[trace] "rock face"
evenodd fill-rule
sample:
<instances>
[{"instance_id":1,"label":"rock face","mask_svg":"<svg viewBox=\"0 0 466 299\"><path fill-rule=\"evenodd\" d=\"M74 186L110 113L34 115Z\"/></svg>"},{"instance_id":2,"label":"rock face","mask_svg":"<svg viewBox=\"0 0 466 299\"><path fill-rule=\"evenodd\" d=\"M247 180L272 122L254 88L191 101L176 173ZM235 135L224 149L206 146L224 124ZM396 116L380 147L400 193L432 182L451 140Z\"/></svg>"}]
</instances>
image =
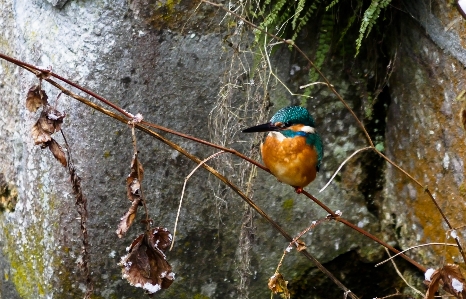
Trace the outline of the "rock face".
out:
<instances>
[{"instance_id":1,"label":"rock face","mask_svg":"<svg viewBox=\"0 0 466 299\"><path fill-rule=\"evenodd\" d=\"M324 163L317 180L307 189L333 210L341 210L345 218L392 244L403 248L427 242L443 242L447 228L421 187L378 157L366 151L349 161L331 185L322 193L317 192L352 152L367 145L364 135L348 111L325 87L313 89L313 99L296 98L274 80L268 81L267 62L246 50L251 37L240 35L245 25L211 6L190 1L48 1L0 0L0 52L53 71L103 96L133 114L141 113L147 121L233 148L257 159L260 136L241 135L242 128L266 121L277 110L287 105L303 103L313 115L325 145ZM390 56L393 69L388 86L381 89L378 101L371 102L364 96L374 75L367 70L372 60L340 58L327 58L324 72L367 127L378 148L384 148L386 155L432 191L454 227L464 225L464 131L458 116L464 103L460 95L466 88L464 82L463 20L454 7L438 2L428 9L422 1L411 1L405 9L415 18L400 16L398 25L388 30L384 46ZM0 192L0 298L82 298L86 284L77 264L82 259L79 220L67 172L49 152L34 145L30 131L39 116L26 110L25 100L28 89L39 81L34 75L0 59L0 128ZM238 196L201 168L187 181L174 250L166 253L177 277L169 289L157 295L162 298L261 298L269 295L267 284L288 244L270 225L247 207ZM53 104L67 115L63 125L89 206L90 267L94 284L94 298L141 298L143 290L131 286L121 278L121 270L117 264L134 238L144 232L142 207L134 224L121 240L115 233L120 218L131 205L126 197L125 180L129 173L133 147L130 128L63 95L44 81L43 86ZM253 198L255 202L292 235L296 235L314 221L325 218L327 213L312 202L260 170L256 173L246 164L226 154L222 154L207 164L213 165ZM163 226L172 231L185 178L197 165L163 143L137 132L139 156L144 166L143 188L153 226ZM311 253L359 296L383 296L360 287L370 279L375 286L380 282L374 272L358 273L362 281L347 279L365 264L381 259L384 248L338 223L325 222L302 237ZM313 293L316 298L329 298L328 289L336 289L336 298L342 292L318 276L312 263L293 251L286 256L281 272L289 282L295 298ZM308 63L283 48L276 51L270 60L277 76L296 92L305 81ZM202 160L218 151L182 138L162 133ZM418 251L412 255L422 264L432 266L444 255L443 248ZM390 58L376 60L378 70L385 68ZM462 261L453 249L446 258L456 262ZM303 39L301 46L312 54L312 44ZM309 31L309 40L314 41L316 33Z\"/></svg>"},{"instance_id":2,"label":"rock face","mask_svg":"<svg viewBox=\"0 0 466 299\"><path fill-rule=\"evenodd\" d=\"M460 115L464 107L465 75L464 71L465 61L463 19L454 6L438 2L431 8L422 1L414 1L407 6L408 11L413 17L406 20L399 33L403 41L397 49L399 62L390 82L392 100L387 117L387 129L386 133L387 155L417 180L423 186L429 188L454 229L464 225L465 191L464 175L465 167L465 134ZM449 235L448 227L430 198L421 187L390 165L387 169L386 199L384 206L386 224L394 225L400 245L406 247L429 242L444 242ZM419 261L427 265L436 265L440 257L445 255L444 248L434 247L415 253ZM445 257L451 262L463 262L460 253L455 249L450 249ZM450 236L449 242L454 243Z\"/></svg>"}]
</instances>

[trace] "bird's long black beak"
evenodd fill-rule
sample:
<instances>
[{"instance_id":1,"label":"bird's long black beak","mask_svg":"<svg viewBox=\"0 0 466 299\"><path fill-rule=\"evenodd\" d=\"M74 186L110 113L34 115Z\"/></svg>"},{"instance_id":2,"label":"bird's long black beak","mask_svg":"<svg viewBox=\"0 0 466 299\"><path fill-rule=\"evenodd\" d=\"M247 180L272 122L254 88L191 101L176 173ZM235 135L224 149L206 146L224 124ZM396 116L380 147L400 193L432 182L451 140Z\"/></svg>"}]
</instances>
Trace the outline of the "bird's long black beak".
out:
<instances>
[{"instance_id":1,"label":"bird's long black beak","mask_svg":"<svg viewBox=\"0 0 466 299\"><path fill-rule=\"evenodd\" d=\"M244 130L241 131L244 133L257 132L261 132L278 131L279 129L280 128L276 126L269 122L269 123L259 125L244 129Z\"/></svg>"}]
</instances>

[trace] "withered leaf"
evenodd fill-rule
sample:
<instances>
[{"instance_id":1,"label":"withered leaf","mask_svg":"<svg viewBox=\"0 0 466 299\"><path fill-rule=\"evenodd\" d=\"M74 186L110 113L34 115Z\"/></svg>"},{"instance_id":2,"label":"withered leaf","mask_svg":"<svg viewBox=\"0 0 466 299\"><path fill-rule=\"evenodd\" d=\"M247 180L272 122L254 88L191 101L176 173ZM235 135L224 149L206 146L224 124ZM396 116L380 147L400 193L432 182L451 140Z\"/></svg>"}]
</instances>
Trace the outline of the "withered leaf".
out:
<instances>
[{"instance_id":1,"label":"withered leaf","mask_svg":"<svg viewBox=\"0 0 466 299\"><path fill-rule=\"evenodd\" d=\"M279 293L283 293L282 296L283 297L287 299L290 299L290 294L287 288L287 286L288 282L284 280L283 276L279 273L275 273L272 277L270 277L268 284L269 289L275 293L275 294Z\"/></svg>"},{"instance_id":2,"label":"withered leaf","mask_svg":"<svg viewBox=\"0 0 466 299\"><path fill-rule=\"evenodd\" d=\"M63 122L63 119L66 115L63 113L50 106L46 106L41 114L41 118L43 118L47 119L47 128L52 134L61 130L61 126Z\"/></svg>"},{"instance_id":3,"label":"withered leaf","mask_svg":"<svg viewBox=\"0 0 466 299\"><path fill-rule=\"evenodd\" d=\"M34 141L36 145L41 145L43 148L49 145L45 144L51 140L51 135L61 129L61 125L65 116L66 115L49 106L44 108L39 118L36 123L31 130Z\"/></svg>"},{"instance_id":4,"label":"withered leaf","mask_svg":"<svg viewBox=\"0 0 466 299\"><path fill-rule=\"evenodd\" d=\"M128 210L125 214L120 220L117 231L116 232L119 238L123 237L130 227L136 217L137 211L139 205L140 199L138 198L132 202L132 204Z\"/></svg>"},{"instance_id":5,"label":"withered leaf","mask_svg":"<svg viewBox=\"0 0 466 299\"><path fill-rule=\"evenodd\" d=\"M45 145L49 142L51 141L51 134L50 134L42 129L42 127L40 123L40 118L32 128L31 131L33 139L35 144L38 145L44 146Z\"/></svg>"},{"instance_id":6,"label":"withered leaf","mask_svg":"<svg viewBox=\"0 0 466 299\"><path fill-rule=\"evenodd\" d=\"M67 166L67 162L65 154L61 146L52 138L51 139L48 143L48 146L50 150L56 159L65 167Z\"/></svg>"},{"instance_id":7,"label":"withered leaf","mask_svg":"<svg viewBox=\"0 0 466 299\"><path fill-rule=\"evenodd\" d=\"M170 265L167 261L164 252L169 247L172 237L170 233L166 228L156 227L137 237L127 249L128 254L121 258L119 265L122 267L122 277L128 281L133 286L142 288L149 294L153 294L162 289L167 289L173 282L175 276Z\"/></svg>"},{"instance_id":8,"label":"withered leaf","mask_svg":"<svg viewBox=\"0 0 466 299\"><path fill-rule=\"evenodd\" d=\"M300 240L297 240L296 242L297 250L300 251L305 250L307 248L304 242Z\"/></svg>"},{"instance_id":9,"label":"withered leaf","mask_svg":"<svg viewBox=\"0 0 466 299\"><path fill-rule=\"evenodd\" d=\"M40 89L39 85L35 85L29 89L26 100L26 108L31 112L36 112L38 108L42 106L46 106L48 102L47 101L48 98L44 90Z\"/></svg>"},{"instance_id":10,"label":"withered leaf","mask_svg":"<svg viewBox=\"0 0 466 299\"><path fill-rule=\"evenodd\" d=\"M127 194L128 198L130 201L134 201L136 199L140 199L140 183L141 183L143 179L144 171L141 163L139 162L137 153L135 153L132 160L131 167L131 171L126 181L127 189Z\"/></svg>"},{"instance_id":11,"label":"withered leaf","mask_svg":"<svg viewBox=\"0 0 466 299\"><path fill-rule=\"evenodd\" d=\"M451 264L447 264L440 269L435 270L430 277L430 281L426 281L428 288L425 298L429 299L433 299L435 294L438 290L442 281L443 289L453 295L457 298L466 299L466 282L460 270L458 265Z\"/></svg>"}]
</instances>

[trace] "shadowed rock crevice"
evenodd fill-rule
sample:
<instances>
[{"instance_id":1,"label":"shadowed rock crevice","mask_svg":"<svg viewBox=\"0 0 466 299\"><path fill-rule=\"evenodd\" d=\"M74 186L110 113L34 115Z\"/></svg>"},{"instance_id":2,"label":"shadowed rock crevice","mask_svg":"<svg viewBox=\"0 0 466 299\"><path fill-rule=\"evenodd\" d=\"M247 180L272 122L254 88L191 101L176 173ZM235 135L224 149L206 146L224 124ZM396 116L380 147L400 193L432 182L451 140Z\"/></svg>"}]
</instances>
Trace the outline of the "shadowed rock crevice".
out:
<instances>
[{"instance_id":1,"label":"shadowed rock crevice","mask_svg":"<svg viewBox=\"0 0 466 299\"><path fill-rule=\"evenodd\" d=\"M371 151L372 152L366 152L361 155L360 160L362 170L363 178L357 189L363 194L368 210L377 217L379 216L382 203L384 198L383 193L385 182L385 169L386 161L376 153ZM386 120L388 108L391 101L388 87L385 87L372 104L372 108L371 117L367 118L365 125L366 128L377 149L381 151L384 151L386 141L385 138Z\"/></svg>"},{"instance_id":2,"label":"shadowed rock crevice","mask_svg":"<svg viewBox=\"0 0 466 299\"><path fill-rule=\"evenodd\" d=\"M372 263L364 263L360 258L356 251L351 251L337 257L324 265L331 273L360 298L379 298L393 294L395 294L397 289L402 290L406 285L396 272L392 264L389 262L377 267L374 266L380 261ZM326 276L316 268L308 268L299 276L294 279L289 281L289 287L292 299L327 298L343 298L343 292ZM414 267L399 258L396 262L397 266L401 273Z\"/></svg>"}]
</instances>

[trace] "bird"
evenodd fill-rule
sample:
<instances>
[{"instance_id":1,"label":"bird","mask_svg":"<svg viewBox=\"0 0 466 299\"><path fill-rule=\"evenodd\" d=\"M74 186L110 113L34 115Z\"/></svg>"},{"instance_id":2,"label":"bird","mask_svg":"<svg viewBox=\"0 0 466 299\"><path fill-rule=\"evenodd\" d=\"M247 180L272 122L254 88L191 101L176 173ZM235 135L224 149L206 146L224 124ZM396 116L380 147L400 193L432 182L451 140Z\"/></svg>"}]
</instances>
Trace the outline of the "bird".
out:
<instances>
[{"instance_id":1,"label":"bird","mask_svg":"<svg viewBox=\"0 0 466 299\"><path fill-rule=\"evenodd\" d=\"M322 140L315 128L315 122L308 110L300 106L290 106L278 110L268 123L262 124L247 128L241 131L245 133L260 132L269 132L265 140L261 145L261 153L262 159L265 165L278 180L289 185L293 186L298 194L303 192L303 188L315 180L317 173L320 169L324 153Z\"/></svg>"}]
</instances>

